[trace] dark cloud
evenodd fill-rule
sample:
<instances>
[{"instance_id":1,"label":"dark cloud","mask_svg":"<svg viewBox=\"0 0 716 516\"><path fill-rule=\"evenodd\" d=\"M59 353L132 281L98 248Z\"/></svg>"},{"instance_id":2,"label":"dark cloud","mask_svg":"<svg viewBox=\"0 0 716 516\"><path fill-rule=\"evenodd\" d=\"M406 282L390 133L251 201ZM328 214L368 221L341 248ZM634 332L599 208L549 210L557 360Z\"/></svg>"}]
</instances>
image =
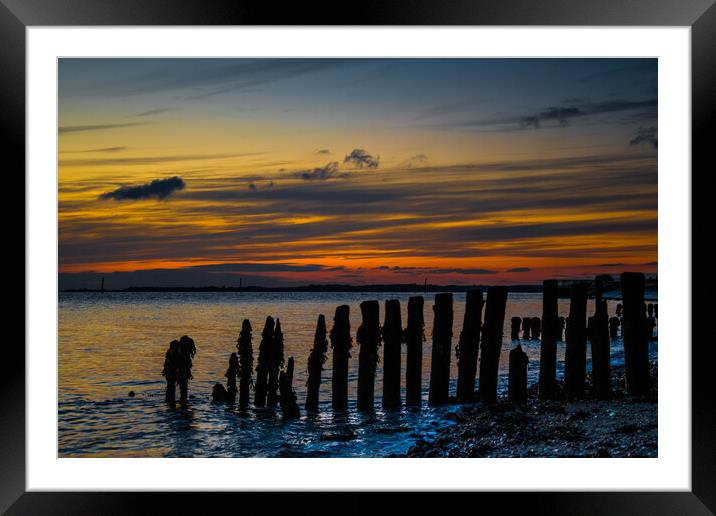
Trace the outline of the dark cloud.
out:
<instances>
[{"instance_id":1,"label":"dark cloud","mask_svg":"<svg viewBox=\"0 0 716 516\"><path fill-rule=\"evenodd\" d=\"M514 267L516 268L511 268L506 271L509 272L513 272L517 273L528 272L532 270L531 268L525 267Z\"/></svg>"},{"instance_id":2,"label":"dark cloud","mask_svg":"<svg viewBox=\"0 0 716 516\"><path fill-rule=\"evenodd\" d=\"M60 126L57 131L61 134L104 130L119 128L131 127L145 124L137 122L135 123L102 124L96 125L86 125L64 126Z\"/></svg>"},{"instance_id":3,"label":"dark cloud","mask_svg":"<svg viewBox=\"0 0 716 516\"><path fill-rule=\"evenodd\" d=\"M170 108L156 108L158 109L153 109L141 112L134 115L136 117L143 117L150 116L172 111L174 109Z\"/></svg>"},{"instance_id":4,"label":"dark cloud","mask_svg":"<svg viewBox=\"0 0 716 516\"><path fill-rule=\"evenodd\" d=\"M637 132L637 135L629 142L631 146L642 144L647 144L653 146L654 149L658 148L658 132L656 127L652 126L653 127L640 127Z\"/></svg>"},{"instance_id":5,"label":"dark cloud","mask_svg":"<svg viewBox=\"0 0 716 516\"><path fill-rule=\"evenodd\" d=\"M322 167L318 167L311 170L307 170L296 172L295 176L307 181L322 181L330 178L334 176L338 170L338 162L331 162Z\"/></svg>"},{"instance_id":6,"label":"dark cloud","mask_svg":"<svg viewBox=\"0 0 716 516\"><path fill-rule=\"evenodd\" d=\"M379 156L374 157L363 149L355 148L350 154L345 157L343 162L351 164L359 168L367 167L368 168L377 168L379 165Z\"/></svg>"},{"instance_id":7,"label":"dark cloud","mask_svg":"<svg viewBox=\"0 0 716 516\"><path fill-rule=\"evenodd\" d=\"M107 192L101 195L99 199L130 200L138 200L156 198L161 200L165 199L177 191L185 188L185 183L179 176L174 176L169 178L154 180L147 184L136 186L123 186L113 191Z\"/></svg>"}]
</instances>

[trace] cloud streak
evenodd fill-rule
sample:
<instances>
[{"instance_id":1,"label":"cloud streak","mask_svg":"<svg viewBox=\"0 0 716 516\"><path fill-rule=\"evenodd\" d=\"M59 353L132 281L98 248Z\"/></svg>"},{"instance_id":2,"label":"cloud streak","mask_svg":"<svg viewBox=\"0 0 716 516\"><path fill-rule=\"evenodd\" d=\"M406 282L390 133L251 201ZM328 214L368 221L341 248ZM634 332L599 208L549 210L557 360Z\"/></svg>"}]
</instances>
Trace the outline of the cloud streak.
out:
<instances>
[{"instance_id":1,"label":"cloud streak","mask_svg":"<svg viewBox=\"0 0 716 516\"><path fill-rule=\"evenodd\" d=\"M116 201L131 200L141 200L155 198L162 200L167 198L175 192L185 188L185 183L179 176L174 176L166 179L158 179L154 180L149 183L137 186L123 186L115 190L100 195L100 199L106 200L111 199Z\"/></svg>"}]
</instances>

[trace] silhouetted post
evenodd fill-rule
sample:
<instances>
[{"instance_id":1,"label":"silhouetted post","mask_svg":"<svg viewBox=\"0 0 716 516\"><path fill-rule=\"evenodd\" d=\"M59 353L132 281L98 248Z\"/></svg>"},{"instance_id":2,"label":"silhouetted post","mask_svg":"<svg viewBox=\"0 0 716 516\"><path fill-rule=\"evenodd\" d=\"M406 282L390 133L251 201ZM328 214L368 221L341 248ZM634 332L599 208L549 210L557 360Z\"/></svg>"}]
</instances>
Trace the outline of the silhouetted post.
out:
<instances>
[{"instance_id":1,"label":"silhouetted post","mask_svg":"<svg viewBox=\"0 0 716 516\"><path fill-rule=\"evenodd\" d=\"M289 357L285 371L280 371L279 379L280 399L280 406L284 419L294 419L300 417L300 411L297 402L297 398L292 386L294 366L294 361L293 357ZM281 328L280 326L277 320L277 327Z\"/></svg>"},{"instance_id":2,"label":"silhouetted post","mask_svg":"<svg viewBox=\"0 0 716 516\"><path fill-rule=\"evenodd\" d=\"M541 332L541 321L539 317L532 317L530 321L531 331L531 335L532 339L539 340Z\"/></svg>"},{"instance_id":3,"label":"silhouetted post","mask_svg":"<svg viewBox=\"0 0 716 516\"><path fill-rule=\"evenodd\" d=\"M648 341L645 328L645 315L643 310L645 281L644 275L640 273L624 272L621 276L621 282L623 302L623 329L626 376L626 389L628 394L638 396L648 394L649 388Z\"/></svg>"},{"instance_id":4,"label":"silhouetted post","mask_svg":"<svg viewBox=\"0 0 716 516\"><path fill-rule=\"evenodd\" d=\"M272 407L277 406L280 400L279 389L279 377L280 371L284 363L284 344L283 335L279 318L277 318L273 336L271 351L269 357L268 389L267 398L267 406Z\"/></svg>"},{"instance_id":5,"label":"silhouetted post","mask_svg":"<svg viewBox=\"0 0 716 516\"><path fill-rule=\"evenodd\" d=\"M273 341L274 328L275 324L272 316L267 316L264 328L262 332L262 339L259 347L259 351L256 369L256 380L254 404L257 407L264 407L266 404L266 400L268 384L268 378L270 363L270 357Z\"/></svg>"},{"instance_id":6,"label":"silhouetted post","mask_svg":"<svg viewBox=\"0 0 716 516\"><path fill-rule=\"evenodd\" d=\"M179 341L177 357L177 378L180 390L180 402L186 402L188 398L188 383L192 377L192 360L196 353L196 349L194 341L189 336L182 336Z\"/></svg>"},{"instance_id":7,"label":"silhouetted post","mask_svg":"<svg viewBox=\"0 0 716 516\"><path fill-rule=\"evenodd\" d=\"M404 335L402 325L402 321L399 300L387 300L385 304L385 316L382 334L384 344L383 385L383 408L388 409L400 408L401 404L400 384L401 362L401 347Z\"/></svg>"},{"instance_id":8,"label":"silhouetted post","mask_svg":"<svg viewBox=\"0 0 716 516\"><path fill-rule=\"evenodd\" d=\"M521 321L522 321L520 317L512 317L511 320L511 339L514 340L518 340L521 326Z\"/></svg>"},{"instance_id":9,"label":"silhouetted post","mask_svg":"<svg viewBox=\"0 0 716 516\"><path fill-rule=\"evenodd\" d=\"M609 328L610 338L613 339L617 339L619 335L618 334L619 327L620 325L620 321L618 317L614 316L612 316L609 320Z\"/></svg>"},{"instance_id":10,"label":"silhouetted post","mask_svg":"<svg viewBox=\"0 0 716 516\"><path fill-rule=\"evenodd\" d=\"M481 341L481 353L479 383L480 400L484 403L494 403L497 399L497 383L505 314L507 295L507 288L502 286L494 286L488 288L486 300L485 317Z\"/></svg>"},{"instance_id":11,"label":"silhouetted post","mask_svg":"<svg viewBox=\"0 0 716 516\"><path fill-rule=\"evenodd\" d=\"M239 378L239 410L245 411L249 404L249 394L252 383L253 356L252 341L252 328L249 319L243 319L242 328L237 343L237 349L239 360L238 374Z\"/></svg>"},{"instance_id":12,"label":"silhouetted post","mask_svg":"<svg viewBox=\"0 0 716 516\"><path fill-rule=\"evenodd\" d=\"M475 384L480 338L483 301L482 292L478 289L467 291L463 325L456 351L458 362L457 401L461 403L468 403L474 401L475 391Z\"/></svg>"},{"instance_id":13,"label":"silhouetted post","mask_svg":"<svg viewBox=\"0 0 716 516\"><path fill-rule=\"evenodd\" d=\"M565 326L566 320L564 316L560 316L558 320L558 326L557 341L563 341L564 337Z\"/></svg>"},{"instance_id":14,"label":"silhouetted post","mask_svg":"<svg viewBox=\"0 0 716 516\"><path fill-rule=\"evenodd\" d=\"M406 346L407 350L406 365L406 406L421 406L422 376L422 360L424 336L424 317L423 313L424 301L422 296L414 296L409 298L408 303L408 316L406 332Z\"/></svg>"},{"instance_id":15,"label":"silhouetted post","mask_svg":"<svg viewBox=\"0 0 716 516\"><path fill-rule=\"evenodd\" d=\"M433 406L448 403L451 347L453 319L453 299L451 293L440 293L435 295L435 302L433 307L434 315L434 320L432 340L432 349L430 383L428 404Z\"/></svg>"},{"instance_id":16,"label":"silhouetted post","mask_svg":"<svg viewBox=\"0 0 716 516\"><path fill-rule=\"evenodd\" d=\"M357 331L356 338L359 345L359 361L357 403L358 410L371 412L374 408L374 395L375 373L379 357L378 352L381 339L379 316L379 301L363 301L360 306L363 321Z\"/></svg>"},{"instance_id":17,"label":"silhouetted post","mask_svg":"<svg viewBox=\"0 0 716 516\"><path fill-rule=\"evenodd\" d=\"M569 317L567 321L566 336L565 365L565 382L566 396L568 400L578 399L583 397L586 372L586 309L588 292L586 283L574 283L571 288L571 295Z\"/></svg>"},{"instance_id":18,"label":"silhouetted post","mask_svg":"<svg viewBox=\"0 0 716 516\"><path fill-rule=\"evenodd\" d=\"M593 390L595 396L600 399L608 399L611 395L611 376L610 353L609 321L607 301L603 299L604 281L603 277L597 276L595 280L595 313L592 319L592 328L590 334L591 345Z\"/></svg>"},{"instance_id":19,"label":"silhouetted post","mask_svg":"<svg viewBox=\"0 0 716 516\"><path fill-rule=\"evenodd\" d=\"M558 280L543 280L542 338L540 350L540 364L538 390L539 400L549 400L555 392L556 380L557 347L556 343L561 332L558 314Z\"/></svg>"},{"instance_id":20,"label":"silhouetted post","mask_svg":"<svg viewBox=\"0 0 716 516\"><path fill-rule=\"evenodd\" d=\"M225 387L221 383L217 383L213 386L212 393L212 400L215 402L223 402L227 401L228 397L228 393Z\"/></svg>"},{"instance_id":21,"label":"silhouetted post","mask_svg":"<svg viewBox=\"0 0 716 516\"><path fill-rule=\"evenodd\" d=\"M168 403L174 403L176 399L176 386L178 379L177 371L178 363L178 355L179 341L173 340L170 345L165 354L165 359L162 374L166 380L166 387L165 398Z\"/></svg>"},{"instance_id":22,"label":"silhouetted post","mask_svg":"<svg viewBox=\"0 0 716 516\"><path fill-rule=\"evenodd\" d=\"M349 305L342 305L336 308L334 319L334 324L330 334L331 346L333 350L332 379L332 407L334 411L343 411L348 409L348 364L350 355L351 341L349 315Z\"/></svg>"},{"instance_id":23,"label":"silhouetted post","mask_svg":"<svg viewBox=\"0 0 716 516\"><path fill-rule=\"evenodd\" d=\"M616 306L616 316L621 318L623 314L623 305L622 303L618 303Z\"/></svg>"},{"instance_id":24,"label":"silhouetted post","mask_svg":"<svg viewBox=\"0 0 716 516\"><path fill-rule=\"evenodd\" d=\"M319 393L321 382L321 376L326 359L326 355L328 348L328 343L326 337L327 330L324 315L319 315L314 338L314 344L308 359L308 370L307 391L305 407L307 411L317 412L319 407Z\"/></svg>"},{"instance_id":25,"label":"silhouetted post","mask_svg":"<svg viewBox=\"0 0 716 516\"><path fill-rule=\"evenodd\" d=\"M531 318L529 317L524 317L522 320L523 339L526 340L530 340L531 338Z\"/></svg>"},{"instance_id":26,"label":"silhouetted post","mask_svg":"<svg viewBox=\"0 0 716 516\"><path fill-rule=\"evenodd\" d=\"M521 345L519 344L509 352L508 397L510 401L519 403L527 401L527 369L529 361L527 355L522 349Z\"/></svg>"},{"instance_id":27,"label":"silhouetted post","mask_svg":"<svg viewBox=\"0 0 716 516\"><path fill-rule=\"evenodd\" d=\"M238 361L238 357L236 353L231 353L229 361L229 366L225 374L227 381L227 399L232 403L235 401L236 395L238 391L237 386L238 366L239 367Z\"/></svg>"}]
</instances>

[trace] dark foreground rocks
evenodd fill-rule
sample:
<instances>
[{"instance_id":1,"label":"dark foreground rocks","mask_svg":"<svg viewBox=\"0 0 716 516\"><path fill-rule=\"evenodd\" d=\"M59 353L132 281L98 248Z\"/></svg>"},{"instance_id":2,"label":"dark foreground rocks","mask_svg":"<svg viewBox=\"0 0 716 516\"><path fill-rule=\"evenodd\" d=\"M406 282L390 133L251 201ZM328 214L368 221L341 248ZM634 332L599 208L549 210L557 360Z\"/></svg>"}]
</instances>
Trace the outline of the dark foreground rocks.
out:
<instances>
[{"instance_id":1,"label":"dark foreground rocks","mask_svg":"<svg viewBox=\"0 0 716 516\"><path fill-rule=\"evenodd\" d=\"M432 439L420 438L407 452L408 457L644 457L656 457L658 453L657 420L656 364L652 364L652 390L649 396L642 398L626 397L623 391L623 368L616 367L613 371L613 399L605 401L586 399L582 401L567 403L558 400L539 402L536 397L536 389L532 387L527 403L515 404L503 401L488 407L477 404L464 406L444 416L457 424L445 429Z\"/></svg>"}]
</instances>

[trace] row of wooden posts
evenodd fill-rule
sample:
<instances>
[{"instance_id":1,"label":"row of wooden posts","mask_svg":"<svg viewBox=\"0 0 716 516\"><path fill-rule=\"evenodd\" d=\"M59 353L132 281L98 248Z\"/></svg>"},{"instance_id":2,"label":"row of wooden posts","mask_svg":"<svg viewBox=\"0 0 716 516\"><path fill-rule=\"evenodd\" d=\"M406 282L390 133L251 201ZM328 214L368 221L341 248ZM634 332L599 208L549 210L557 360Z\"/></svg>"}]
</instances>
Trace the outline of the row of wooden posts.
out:
<instances>
[{"instance_id":1,"label":"row of wooden posts","mask_svg":"<svg viewBox=\"0 0 716 516\"><path fill-rule=\"evenodd\" d=\"M361 411L373 411L375 378L381 341L383 345L383 387L382 406L387 410L401 407L401 344L406 343L405 403L408 407L421 405L423 344L424 338L423 296L409 297L407 326L403 330L399 300L386 300L384 323L380 326L378 301L363 301L360 306L362 321L357 331L358 362L357 408ZM456 399L459 403L478 401L487 404L497 402L498 373L508 288L501 286L488 287L486 299L478 288L467 292L463 324L456 348L458 371ZM332 407L335 412L348 409L348 368L352 345L348 305L342 305L336 308L332 329L327 335L325 316L319 315L313 346L308 359L308 374L305 410L318 411L321 375L328 350L328 338L332 351ZM624 344L627 394L639 396L647 394L650 388L648 354L647 318L644 302L645 279L643 274L626 272L621 275L623 316L620 322ZM285 417L298 417L300 413L292 385L294 362L290 357L284 369L283 338L279 321L268 316L262 334L254 387L254 406L259 407L280 405ZM586 383L587 311L588 283L574 283L570 289L570 304L565 336L566 344L564 379L566 400L583 398ZM543 309L541 321L527 317L531 336L541 336L538 396L541 400L554 399L557 387L557 343L563 333L558 312L559 290L557 280L544 280L543 285ZM442 405L449 401L450 366L452 352L453 298L452 293L440 293L435 295L428 405ZM595 398L606 399L611 396L610 325L602 281L598 276L595 285L596 301L594 314L590 319L589 338L592 348L592 391ZM244 319L236 353L232 354L228 372L228 390L218 383L213 394L215 400L234 399L238 379L239 409L248 409L253 363L250 321ZM508 398L520 403L527 398L527 356L518 343L509 353ZM474 391L479 361L479 391Z\"/></svg>"}]
</instances>

